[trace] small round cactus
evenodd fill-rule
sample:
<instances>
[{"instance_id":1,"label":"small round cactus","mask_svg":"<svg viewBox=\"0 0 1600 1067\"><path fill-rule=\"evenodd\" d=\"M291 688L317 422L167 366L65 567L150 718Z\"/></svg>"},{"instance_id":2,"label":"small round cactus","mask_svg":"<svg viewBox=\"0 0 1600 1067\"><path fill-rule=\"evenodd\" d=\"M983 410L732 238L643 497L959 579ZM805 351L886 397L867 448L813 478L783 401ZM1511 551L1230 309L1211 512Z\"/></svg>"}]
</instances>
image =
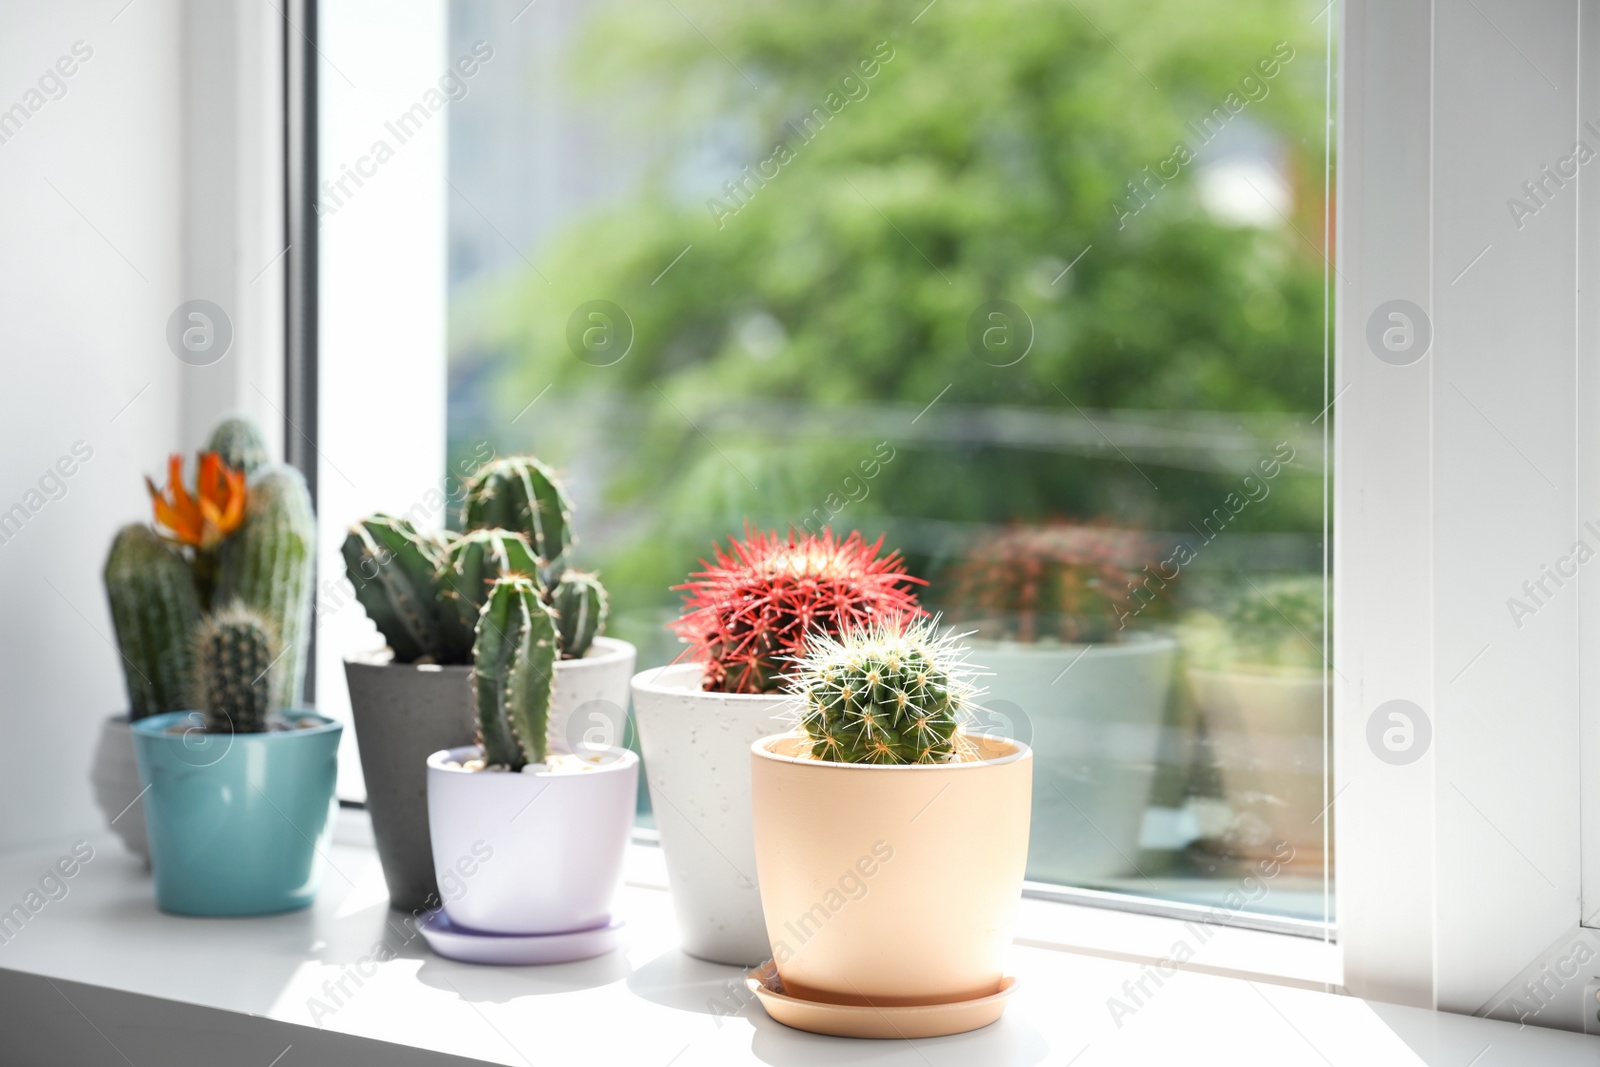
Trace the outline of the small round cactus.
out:
<instances>
[{"instance_id":1,"label":"small round cactus","mask_svg":"<svg viewBox=\"0 0 1600 1067\"><path fill-rule=\"evenodd\" d=\"M898 552L879 556L883 538L868 544L858 531L840 541L829 528L820 536L768 533L747 529L743 541L734 539L727 550L717 547L715 564L702 561L703 569L678 589L685 590L686 611L674 628L690 645L692 658L705 664L704 690L752 694L778 692L811 633L837 634L850 628L905 620L921 614L911 587L923 580L907 575Z\"/></svg>"},{"instance_id":2,"label":"small round cactus","mask_svg":"<svg viewBox=\"0 0 1600 1067\"><path fill-rule=\"evenodd\" d=\"M561 656L564 660L582 658L590 648L595 638L603 631L608 612L608 596L595 573L567 570L547 597L555 612L559 623Z\"/></svg>"},{"instance_id":3,"label":"small round cactus","mask_svg":"<svg viewBox=\"0 0 1600 1067\"><path fill-rule=\"evenodd\" d=\"M204 618L196 629L191 655L194 697L199 708L204 714L208 733L256 733L266 731L272 706L269 673L278 657L278 643L270 622L263 615L236 603Z\"/></svg>"},{"instance_id":4,"label":"small round cactus","mask_svg":"<svg viewBox=\"0 0 1600 1067\"><path fill-rule=\"evenodd\" d=\"M958 728L970 718L977 691L972 681L976 671L965 662L967 652L956 634L935 635L935 621L920 620L903 625L883 624L852 630L837 638L826 634L813 635L800 659L790 691L802 701L800 726L811 741L811 756L836 763L919 764L949 762L959 757L968 746Z\"/></svg>"}]
</instances>

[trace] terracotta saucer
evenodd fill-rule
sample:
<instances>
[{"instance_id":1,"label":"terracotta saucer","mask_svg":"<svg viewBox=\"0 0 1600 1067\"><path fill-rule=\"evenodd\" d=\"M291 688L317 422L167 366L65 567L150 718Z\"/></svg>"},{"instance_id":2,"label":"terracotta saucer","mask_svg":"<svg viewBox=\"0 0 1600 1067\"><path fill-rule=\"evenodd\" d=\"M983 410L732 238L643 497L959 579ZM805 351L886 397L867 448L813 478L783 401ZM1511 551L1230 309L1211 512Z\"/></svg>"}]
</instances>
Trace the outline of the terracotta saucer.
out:
<instances>
[{"instance_id":1,"label":"terracotta saucer","mask_svg":"<svg viewBox=\"0 0 1600 1067\"><path fill-rule=\"evenodd\" d=\"M960 1002L920 1006L879 1007L826 1003L801 999L785 993L774 963L770 961L747 973L746 984L772 1018L785 1025L810 1032L834 1036L877 1039L900 1039L945 1036L971 1031L993 1023L1000 1017L1018 980L1012 976L1003 977L998 991L988 996Z\"/></svg>"},{"instance_id":2,"label":"terracotta saucer","mask_svg":"<svg viewBox=\"0 0 1600 1067\"><path fill-rule=\"evenodd\" d=\"M591 958L611 951L620 944L624 922L616 917L606 926L588 930L546 935L514 935L483 932L453 924L443 909L432 913L420 929L430 948L438 955L465 962L498 965L533 965L563 963Z\"/></svg>"}]
</instances>

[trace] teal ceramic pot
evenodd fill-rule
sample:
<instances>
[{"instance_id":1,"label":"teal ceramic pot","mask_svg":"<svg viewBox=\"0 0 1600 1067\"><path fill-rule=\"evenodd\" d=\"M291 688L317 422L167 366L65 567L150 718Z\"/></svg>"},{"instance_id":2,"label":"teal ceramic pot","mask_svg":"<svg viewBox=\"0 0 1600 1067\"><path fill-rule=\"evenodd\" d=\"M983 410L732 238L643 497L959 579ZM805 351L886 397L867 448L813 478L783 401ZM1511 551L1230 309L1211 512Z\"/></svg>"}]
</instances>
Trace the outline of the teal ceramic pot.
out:
<instances>
[{"instance_id":1,"label":"teal ceramic pot","mask_svg":"<svg viewBox=\"0 0 1600 1067\"><path fill-rule=\"evenodd\" d=\"M144 799L157 906L168 913L198 916L260 915L308 907L318 887L333 826L336 755L343 724L308 712L292 712L284 717L298 728L253 734L207 734L199 712L174 712L141 719L132 728Z\"/></svg>"}]
</instances>

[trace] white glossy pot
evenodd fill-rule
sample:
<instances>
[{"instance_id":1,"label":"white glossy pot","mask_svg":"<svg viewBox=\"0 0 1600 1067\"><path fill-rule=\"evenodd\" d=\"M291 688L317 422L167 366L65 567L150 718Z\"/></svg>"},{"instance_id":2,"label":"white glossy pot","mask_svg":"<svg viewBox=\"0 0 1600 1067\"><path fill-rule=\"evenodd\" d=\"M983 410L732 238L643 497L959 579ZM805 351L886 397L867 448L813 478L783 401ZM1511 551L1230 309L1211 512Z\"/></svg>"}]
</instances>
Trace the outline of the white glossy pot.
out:
<instances>
[{"instance_id":1,"label":"white glossy pot","mask_svg":"<svg viewBox=\"0 0 1600 1067\"><path fill-rule=\"evenodd\" d=\"M150 853L143 805L134 803L141 798L142 788L127 714L109 716L102 725L91 768L90 777L96 803L103 813L110 829L118 835L130 852L149 865Z\"/></svg>"},{"instance_id":2,"label":"white glossy pot","mask_svg":"<svg viewBox=\"0 0 1600 1067\"><path fill-rule=\"evenodd\" d=\"M610 923L614 898L621 884L624 854L631 835L637 790L638 756L625 749L610 746L596 762L582 771L552 772L537 764L530 772L470 771L448 765L482 757L478 745L435 752L427 761L429 824L436 875L443 906L452 924L487 933L528 935L562 933L599 928ZM554 751L567 751L566 745L552 745Z\"/></svg>"},{"instance_id":3,"label":"white glossy pot","mask_svg":"<svg viewBox=\"0 0 1600 1067\"><path fill-rule=\"evenodd\" d=\"M1174 638L1143 634L1122 643L1079 644L972 641L972 660L993 674L980 680L988 691L981 701L991 714L991 732L1028 742L1036 755L1027 877L1038 881L1084 885L1135 874L1143 819L1157 768L1177 648Z\"/></svg>"},{"instance_id":4,"label":"white glossy pot","mask_svg":"<svg viewBox=\"0 0 1600 1067\"><path fill-rule=\"evenodd\" d=\"M707 961L750 966L771 956L757 881L750 794L750 753L753 743L791 726L791 701L785 696L714 693L702 691L703 668L689 662L643 671L633 678L634 709L648 783L684 951Z\"/></svg>"},{"instance_id":5,"label":"white glossy pot","mask_svg":"<svg viewBox=\"0 0 1600 1067\"><path fill-rule=\"evenodd\" d=\"M557 661L550 710L549 737L575 746L583 742L604 745L623 745L629 699L629 683L636 667L637 649L627 641L602 636L596 638L584 658Z\"/></svg>"}]
</instances>

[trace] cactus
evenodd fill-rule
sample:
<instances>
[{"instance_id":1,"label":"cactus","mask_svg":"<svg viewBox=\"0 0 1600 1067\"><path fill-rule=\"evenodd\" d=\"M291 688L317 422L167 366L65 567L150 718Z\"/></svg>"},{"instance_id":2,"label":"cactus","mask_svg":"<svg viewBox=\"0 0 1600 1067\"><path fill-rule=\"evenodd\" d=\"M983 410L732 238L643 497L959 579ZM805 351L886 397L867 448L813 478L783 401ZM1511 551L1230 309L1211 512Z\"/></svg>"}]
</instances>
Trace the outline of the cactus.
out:
<instances>
[{"instance_id":1,"label":"cactus","mask_svg":"<svg viewBox=\"0 0 1600 1067\"><path fill-rule=\"evenodd\" d=\"M270 465L259 469L249 482L249 499L244 524L221 544L213 605L227 605L236 601L260 614L271 626L275 639L281 642L282 655L271 672L271 703L274 708L290 707L301 700L309 642L315 549L315 524L309 493L301 473L285 465Z\"/></svg>"},{"instance_id":2,"label":"cactus","mask_svg":"<svg viewBox=\"0 0 1600 1067\"><path fill-rule=\"evenodd\" d=\"M487 765L502 765L515 772L529 763L545 763L548 752L547 734L558 639L555 616L541 598L539 586L531 578L517 576L498 579L492 587L477 625L472 682L479 723L479 739Z\"/></svg>"},{"instance_id":3,"label":"cactus","mask_svg":"<svg viewBox=\"0 0 1600 1067\"><path fill-rule=\"evenodd\" d=\"M548 595L558 621L562 659L578 659L585 655L596 637L603 631L608 612L608 594L595 573L568 570Z\"/></svg>"},{"instance_id":4,"label":"cactus","mask_svg":"<svg viewBox=\"0 0 1600 1067\"><path fill-rule=\"evenodd\" d=\"M1136 618L1144 622L1166 613L1171 597L1165 593L1178 574L1162 575L1158 542L1141 533L1102 526L1055 523L1010 528L977 541L945 576L952 606L958 618L985 624L985 635L1023 641L1097 642L1116 638Z\"/></svg>"},{"instance_id":5,"label":"cactus","mask_svg":"<svg viewBox=\"0 0 1600 1067\"><path fill-rule=\"evenodd\" d=\"M132 720L185 707L191 637L202 612L191 568L180 552L145 525L133 524L123 527L116 536L102 572L125 676Z\"/></svg>"},{"instance_id":6,"label":"cactus","mask_svg":"<svg viewBox=\"0 0 1600 1067\"><path fill-rule=\"evenodd\" d=\"M573 542L571 527L572 506L563 487L550 468L533 457L504 457L490 462L476 472L466 486L463 507L463 529L470 530L499 528L520 532L544 565L543 582L552 588L564 567Z\"/></svg>"},{"instance_id":7,"label":"cactus","mask_svg":"<svg viewBox=\"0 0 1600 1067\"><path fill-rule=\"evenodd\" d=\"M461 662L447 656L439 621L440 577L445 548L437 541L418 533L409 522L380 513L352 525L342 548L347 574L363 607L393 651L396 663L430 662L441 663Z\"/></svg>"},{"instance_id":8,"label":"cactus","mask_svg":"<svg viewBox=\"0 0 1600 1067\"><path fill-rule=\"evenodd\" d=\"M826 527L820 536L753 532L747 526L744 541L732 540L728 550L716 547L716 564L705 563L685 586L685 613L673 627L690 645L692 658L705 664L704 690L734 693L766 693L779 691L794 660L813 631L832 634L883 621L903 620L923 614L909 585L924 582L906 574L898 552L879 557L882 538L868 545L858 531L840 541Z\"/></svg>"},{"instance_id":9,"label":"cactus","mask_svg":"<svg viewBox=\"0 0 1600 1067\"><path fill-rule=\"evenodd\" d=\"M272 687L268 675L280 648L269 621L262 615L235 602L205 618L196 629L191 652L193 700L205 718L207 733L258 733L266 730L273 705Z\"/></svg>"},{"instance_id":10,"label":"cactus","mask_svg":"<svg viewBox=\"0 0 1600 1067\"><path fill-rule=\"evenodd\" d=\"M224 418L218 423L202 452L216 452L225 464L250 476L270 461L264 438L257 424L247 416L235 415Z\"/></svg>"},{"instance_id":11,"label":"cactus","mask_svg":"<svg viewBox=\"0 0 1600 1067\"><path fill-rule=\"evenodd\" d=\"M965 651L957 635L935 636L933 621L919 620L903 625L892 623L851 630L840 637L814 634L799 662L790 692L801 700L801 727L811 740L813 758L837 762L887 764L918 764L948 762L965 753L970 746L957 730L969 717L976 695Z\"/></svg>"},{"instance_id":12,"label":"cactus","mask_svg":"<svg viewBox=\"0 0 1600 1067\"><path fill-rule=\"evenodd\" d=\"M499 578L518 575L536 579L540 563L521 534L506 529L483 529L469 532L454 540L439 567L438 594L440 629L448 662L466 662L470 656L480 612L492 586Z\"/></svg>"}]
</instances>

